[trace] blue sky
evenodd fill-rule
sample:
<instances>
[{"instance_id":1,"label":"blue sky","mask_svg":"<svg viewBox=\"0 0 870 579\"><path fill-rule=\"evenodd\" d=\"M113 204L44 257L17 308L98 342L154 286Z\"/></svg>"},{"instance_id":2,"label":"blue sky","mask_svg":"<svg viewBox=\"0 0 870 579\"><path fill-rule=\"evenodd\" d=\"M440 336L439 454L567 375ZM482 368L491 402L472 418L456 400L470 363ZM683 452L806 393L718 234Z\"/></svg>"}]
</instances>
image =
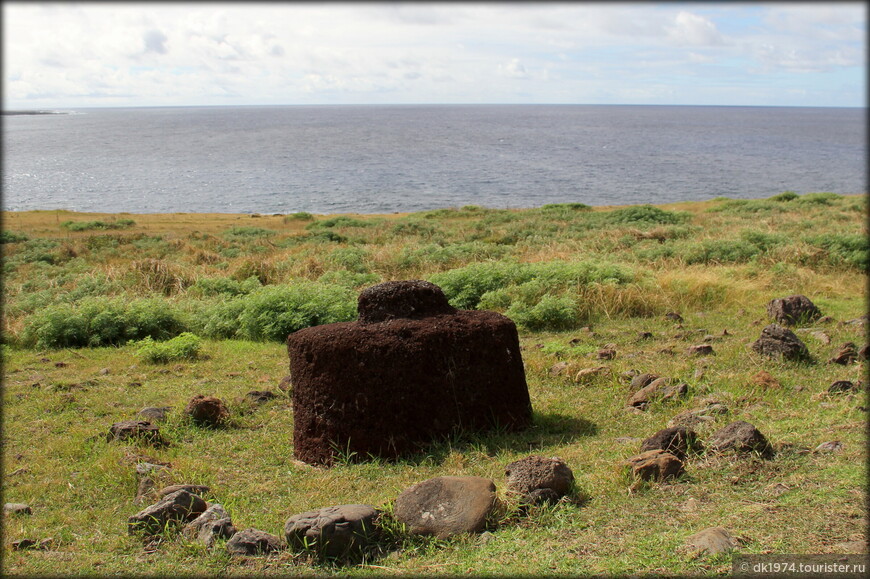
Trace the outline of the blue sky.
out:
<instances>
[{"instance_id":1,"label":"blue sky","mask_svg":"<svg viewBox=\"0 0 870 579\"><path fill-rule=\"evenodd\" d=\"M721 2L629 3L496 3L375 2L371 3L61 3L3 2L3 107L9 109L121 106L451 103L533 103L812 106L866 106L866 6L864 2L754 3Z\"/></svg>"}]
</instances>

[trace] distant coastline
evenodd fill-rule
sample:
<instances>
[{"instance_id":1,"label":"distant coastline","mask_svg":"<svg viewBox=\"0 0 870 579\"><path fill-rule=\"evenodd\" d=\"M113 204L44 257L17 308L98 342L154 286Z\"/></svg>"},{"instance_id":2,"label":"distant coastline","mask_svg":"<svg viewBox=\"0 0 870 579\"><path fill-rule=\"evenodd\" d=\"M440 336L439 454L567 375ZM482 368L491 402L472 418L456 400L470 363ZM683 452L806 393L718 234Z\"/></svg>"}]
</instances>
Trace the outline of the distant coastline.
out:
<instances>
[{"instance_id":1,"label":"distant coastline","mask_svg":"<svg viewBox=\"0 0 870 579\"><path fill-rule=\"evenodd\" d=\"M22 110L20 111L2 111L2 115L49 115L64 114L68 114L67 112L59 111L33 110Z\"/></svg>"}]
</instances>

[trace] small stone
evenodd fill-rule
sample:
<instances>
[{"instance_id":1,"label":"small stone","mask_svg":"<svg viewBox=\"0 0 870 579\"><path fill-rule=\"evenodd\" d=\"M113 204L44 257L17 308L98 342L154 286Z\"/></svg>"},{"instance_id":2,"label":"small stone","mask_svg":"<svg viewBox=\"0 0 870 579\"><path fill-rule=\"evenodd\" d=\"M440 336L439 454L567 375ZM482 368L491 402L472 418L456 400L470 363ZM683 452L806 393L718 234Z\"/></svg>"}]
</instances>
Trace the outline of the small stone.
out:
<instances>
[{"instance_id":1,"label":"small stone","mask_svg":"<svg viewBox=\"0 0 870 579\"><path fill-rule=\"evenodd\" d=\"M196 395L188 404L184 412L191 417L194 423L202 426L211 427L216 427L221 425L226 421L229 416L229 411L220 399L212 396Z\"/></svg>"},{"instance_id":2,"label":"small stone","mask_svg":"<svg viewBox=\"0 0 870 579\"><path fill-rule=\"evenodd\" d=\"M462 533L476 533L484 530L487 517L496 504L495 486L493 481L482 477L470 476L443 476L430 479L412 486L404 491L397 497L394 507L394 517L401 523L405 524L410 534L433 535L441 539Z\"/></svg>"},{"instance_id":3,"label":"small stone","mask_svg":"<svg viewBox=\"0 0 870 579\"><path fill-rule=\"evenodd\" d=\"M637 339L639 341L641 341L651 339L654 337L653 333L648 331L643 331L638 334Z\"/></svg>"},{"instance_id":4,"label":"small stone","mask_svg":"<svg viewBox=\"0 0 870 579\"><path fill-rule=\"evenodd\" d=\"M617 354L616 350L611 348L602 348L597 353L597 358L600 359L610 360L615 358Z\"/></svg>"},{"instance_id":5,"label":"small stone","mask_svg":"<svg viewBox=\"0 0 870 579\"><path fill-rule=\"evenodd\" d=\"M16 515L25 514L30 515L32 514L32 510L30 506L26 504L20 503L4 503L3 510L4 514Z\"/></svg>"},{"instance_id":6,"label":"small stone","mask_svg":"<svg viewBox=\"0 0 870 579\"><path fill-rule=\"evenodd\" d=\"M255 403L261 404L273 399L276 398L276 394L270 391L262 391L254 390L256 391L251 391L246 394L246 398L251 401Z\"/></svg>"},{"instance_id":7,"label":"small stone","mask_svg":"<svg viewBox=\"0 0 870 579\"><path fill-rule=\"evenodd\" d=\"M277 387L280 391L284 392L288 392L292 391L292 387L291 376L287 375L280 380Z\"/></svg>"},{"instance_id":8,"label":"small stone","mask_svg":"<svg viewBox=\"0 0 870 579\"><path fill-rule=\"evenodd\" d=\"M647 386L655 380L661 376L651 373L644 373L642 374L638 374L632 378L630 384L630 388L632 392L636 392Z\"/></svg>"},{"instance_id":9,"label":"small stone","mask_svg":"<svg viewBox=\"0 0 870 579\"><path fill-rule=\"evenodd\" d=\"M158 496L162 498L175 492L182 490L186 491L192 494L201 496L211 491L210 490L209 486L189 484L175 484L163 488L158 492Z\"/></svg>"},{"instance_id":10,"label":"small stone","mask_svg":"<svg viewBox=\"0 0 870 579\"><path fill-rule=\"evenodd\" d=\"M380 512L371 505L350 504L328 507L293 515L285 522L284 533L287 544L297 548L313 548L322 556L333 558L347 558L358 554L377 533L375 522Z\"/></svg>"},{"instance_id":11,"label":"small stone","mask_svg":"<svg viewBox=\"0 0 870 579\"><path fill-rule=\"evenodd\" d=\"M783 298L774 299L770 301L767 306L767 313L770 318L775 320L778 324L791 325L805 324L816 320L823 316L821 312L810 299L803 295L793 295Z\"/></svg>"},{"instance_id":12,"label":"small stone","mask_svg":"<svg viewBox=\"0 0 870 579\"><path fill-rule=\"evenodd\" d=\"M670 453L682 460L691 452L700 452L703 448L696 433L691 429L680 426L660 430L642 442L640 449L641 452L659 449Z\"/></svg>"},{"instance_id":13,"label":"small stone","mask_svg":"<svg viewBox=\"0 0 870 579\"><path fill-rule=\"evenodd\" d=\"M128 520L128 531L132 534L138 532L143 532L148 535L160 534L167 524L176 524L188 522L196 518L206 510L207 506L205 501L201 498L184 490L180 490L162 498L161 500L132 516Z\"/></svg>"},{"instance_id":14,"label":"small stone","mask_svg":"<svg viewBox=\"0 0 870 579\"><path fill-rule=\"evenodd\" d=\"M575 375L573 379L574 382L583 384L591 382L597 378L611 375L611 370L605 366L596 366L598 367L587 368L579 370Z\"/></svg>"},{"instance_id":15,"label":"small stone","mask_svg":"<svg viewBox=\"0 0 870 579\"><path fill-rule=\"evenodd\" d=\"M752 350L767 357L791 360L801 360L808 361L812 359L805 344L790 330L776 324L770 324L763 329L760 338L751 344Z\"/></svg>"},{"instance_id":16,"label":"small stone","mask_svg":"<svg viewBox=\"0 0 870 579\"><path fill-rule=\"evenodd\" d=\"M762 370L751 377L752 383L762 387L765 389L772 388L780 388L781 386L780 382L773 376L765 370Z\"/></svg>"},{"instance_id":17,"label":"small stone","mask_svg":"<svg viewBox=\"0 0 870 579\"><path fill-rule=\"evenodd\" d=\"M112 424L105 438L110 441L114 440L125 441L129 440L136 441L142 441L158 447L168 445L168 442L161 435L157 426L153 425L148 421L140 420L128 420Z\"/></svg>"},{"instance_id":18,"label":"small stone","mask_svg":"<svg viewBox=\"0 0 870 579\"><path fill-rule=\"evenodd\" d=\"M250 528L235 533L226 544L227 551L232 555L245 556L264 555L281 550L283 547L279 538L266 532L256 529Z\"/></svg>"},{"instance_id":19,"label":"small stone","mask_svg":"<svg viewBox=\"0 0 870 579\"><path fill-rule=\"evenodd\" d=\"M688 391L688 385L669 378L658 378L631 396L628 402L628 406L639 408L645 410L650 404L655 401L667 402L686 395Z\"/></svg>"},{"instance_id":20,"label":"small stone","mask_svg":"<svg viewBox=\"0 0 870 579\"><path fill-rule=\"evenodd\" d=\"M725 529L721 527L712 527L703 530L687 538L685 544L688 548L708 554L713 555L729 551L739 547L739 542Z\"/></svg>"},{"instance_id":21,"label":"small stone","mask_svg":"<svg viewBox=\"0 0 870 579\"><path fill-rule=\"evenodd\" d=\"M848 392L856 390L856 385L850 381L842 380L840 381L834 381L828 389L828 393L841 393Z\"/></svg>"},{"instance_id":22,"label":"small stone","mask_svg":"<svg viewBox=\"0 0 870 579\"><path fill-rule=\"evenodd\" d=\"M813 337L817 339L821 342L826 345L830 344L832 340L830 336L826 333L822 331L816 331L809 334Z\"/></svg>"},{"instance_id":23,"label":"small stone","mask_svg":"<svg viewBox=\"0 0 870 579\"><path fill-rule=\"evenodd\" d=\"M198 517L189 523L182 529L182 533L189 538L197 540L206 545L209 549L213 546L216 539L220 538L229 539L237 532L229 515L222 505L216 503L210 506Z\"/></svg>"},{"instance_id":24,"label":"small stone","mask_svg":"<svg viewBox=\"0 0 870 579\"><path fill-rule=\"evenodd\" d=\"M857 361L858 359L858 352L854 343L850 342L846 342L841 348L833 357L828 360L828 363L834 363L842 365L847 365Z\"/></svg>"},{"instance_id":25,"label":"small stone","mask_svg":"<svg viewBox=\"0 0 870 579\"><path fill-rule=\"evenodd\" d=\"M766 458L771 458L774 452L766 437L751 424L744 421L736 421L718 430L711 435L708 441L708 445L712 450L720 452L731 450L741 453L756 452Z\"/></svg>"},{"instance_id":26,"label":"small stone","mask_svg":"<svg viewBox=\"0 0 870 579\"><path fill-rule=\"evenodd\" d=\"M672 454L662 450L658 449L647 451L626 460L624 464L629 468L632 476L637 479L649 481L660 481L681 475L684 471L684 466L682 461Z\"/></svg>"},{"instance_id":27,"label":"small stone","mask_svg":"<svg viewBox=\"0 0 870 579\"><path fill-rule=\"evenodd\" d=\"M708 344L692 345L687 350L687 354L693 356L700 356L713 355L714 351L712 347Z\"/></svg>"},{"instance_id":28,"label":"small stone","mask_svg":"<svg viewBox=\"0 0 870 579\"><path fill-rule=\"evenodd\" d=\"M842 451L844 447L843 443L839 440L830 441L824 442L818 445L814 450L815 453L834 453Z\"/></svg>"},{"instance_id":29,"label":"small stone","mask_svg":"<svg viewBox=\"0 0 870 579\"><path fill-rule=\"evenodd\" d=\"M162 407L145 407L136 414L147 420L157 422L165 421L167 412L168 412L172 409L168 406Z\"/></svg>"},{"instance_id":30,"label":"small stone","mask_svg":"<svg viewBox=\"0 0 870 579\"><path fill-rule=\"evenodd\" d=\"M551 376L558 376L563 375L569 366L569 362L565 361L560 361L551 366L547 373Z\"/></svg>"},{"instance_id":31,"label":"small stone","mask_svg":"<svg viewBox=\"0 0 870 579\"><path fill-rule=\"evenodd\" d=\"M168 466L160 464L155 464L147 462L141 462L136 464L136 471L137 475L144 476L162 470L167 470L170 468Z\"/></svg>"},{"instance_id":32,"label":"small stone","mask_svg":"<svg viewBox=\"0 0 870 579\"><path fill-rule=\"evenodd\" d=\"M98 373L99 375L103 375L104 376L110 374L110 369L108 368L102 368Z\"/></svg>"},{"instance_id":33,"label":"small stone","mask_svg":"<svg viewBox=\"0 0 870 579\"><path fill-rule=\"evenodd\" d=\"M675 312L667 312L664 317L669 320L674 321L679 323L680 322L684 321L681 315Z\"/></svg>"},{"instance_id":34,"label":"small stone","mask_svg":"<svg viewBox=\"0 0 870 579\"><path fill-rule=\"evenodd\" d=\"M522 459L512 462L505 467L505 472L508 490L517 493L525 500L532 503L547 501L555 502L570 492L574 481L573 472L563 460L557 457L547 458L540 456L529 456ZM534 493L546 489L550 491Z\"/></svg>"}]
</instances>

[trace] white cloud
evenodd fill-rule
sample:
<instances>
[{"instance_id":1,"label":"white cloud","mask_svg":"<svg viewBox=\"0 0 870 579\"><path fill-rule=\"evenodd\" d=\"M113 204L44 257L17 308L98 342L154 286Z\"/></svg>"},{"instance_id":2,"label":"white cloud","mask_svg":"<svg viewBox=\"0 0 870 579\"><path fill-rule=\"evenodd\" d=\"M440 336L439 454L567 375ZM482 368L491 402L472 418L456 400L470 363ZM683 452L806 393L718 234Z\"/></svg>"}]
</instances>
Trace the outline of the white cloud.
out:
<instances>
[{"instance_id":1,"label":"white cloud","mask_svg":"<svg viewBox=\"0 0 870 579\"><path fill-rule=\"evenodd\" d=\"M713 23L706 18L686 11L680 11L674 19L674 25L666 27L669 39L679 45L704 46L716 46L724 43L723 38Z\"/></svg>"}]
</instances>

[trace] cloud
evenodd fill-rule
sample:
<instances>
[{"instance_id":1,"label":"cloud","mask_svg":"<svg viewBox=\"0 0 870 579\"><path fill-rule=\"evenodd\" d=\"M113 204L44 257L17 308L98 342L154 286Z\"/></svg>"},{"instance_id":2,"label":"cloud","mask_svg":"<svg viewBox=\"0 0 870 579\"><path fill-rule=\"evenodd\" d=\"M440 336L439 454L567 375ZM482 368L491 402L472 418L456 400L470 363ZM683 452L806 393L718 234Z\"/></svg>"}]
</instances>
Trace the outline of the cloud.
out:
<instances>
[{"instance_id":1,"label":"cloud","mask_svg":"<svg viewBox=\"0 0 870 579\"><path fill-rule=\"evenodd\" d=\"M500 64L498 68L499 72L504 75L513 78L518 78L522 79L530 77L529 76L524 66L518 58L513 58L506 64Z\"/></svg>"},{"instance_id":2,"label":"cloud","mask_svg":"<svg viewBox=\"0 0 870 579\"><path fill-rule=\"evenodd\" d=\"M167 54L166 41L168 40L165 34L158 30L150 30L145 33L143 38L146 53L150 52L158 54Z\"/></svg>"},{"instance_id":3,"label":"cloud","mask_svg":"<svg viewBox=\"0 0 870 579\"><path fill-rule=\"evenodd\" d=\"M702 46L718 46L724 44L724 40L714 24L706 18L686 11L680 11L674 19L674 25L665 27L670 41L679 45Z\"/></svg>"}]
</instances>

